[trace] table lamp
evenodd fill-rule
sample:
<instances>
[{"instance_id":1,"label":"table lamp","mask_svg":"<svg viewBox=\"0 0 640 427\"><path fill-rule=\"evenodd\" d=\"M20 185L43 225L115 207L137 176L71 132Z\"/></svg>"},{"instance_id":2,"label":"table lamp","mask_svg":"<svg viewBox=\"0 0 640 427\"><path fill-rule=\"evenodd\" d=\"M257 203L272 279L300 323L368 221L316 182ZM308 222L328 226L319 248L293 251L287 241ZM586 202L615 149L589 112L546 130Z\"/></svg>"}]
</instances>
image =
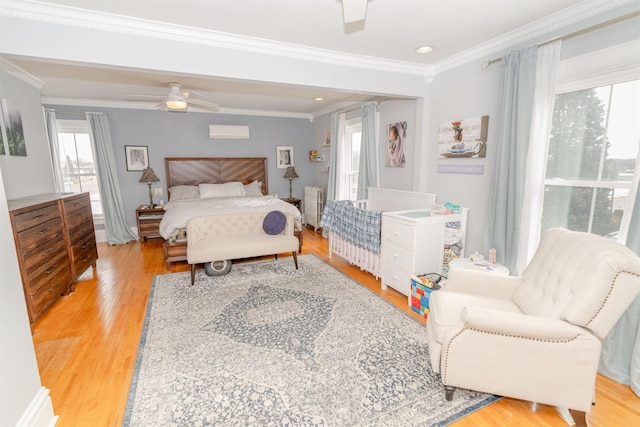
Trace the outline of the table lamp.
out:
<instances>
[{"instance_id":1,"label":"table lamp","mask_svg":"<svg viewBox=\"0 0 640 427\"><path fill-rule=\"evenodd\" d=\"M289 189L290 191L289 200L293 199L292 194L292 180L293 178L297 178L299 177L295 170L293 166L288 166L284 175L284 178L288 178L290 182Z\"/></svg>"},{"instance_id":2,"label":"table lamp","mask_svg":"<svg viewBox=\"0 0 640 427\"><path fill-rule=\"evenodd\" d=\"M152 168L149 167L144 169L141 177L139 182L147 182L149 189L149 196L150 202L149 204L150 208L154 208L153 200L153 196L152 192L151 183L154 182L160 181L158 177L155 174Z\"/></svg>"}]
</instances>

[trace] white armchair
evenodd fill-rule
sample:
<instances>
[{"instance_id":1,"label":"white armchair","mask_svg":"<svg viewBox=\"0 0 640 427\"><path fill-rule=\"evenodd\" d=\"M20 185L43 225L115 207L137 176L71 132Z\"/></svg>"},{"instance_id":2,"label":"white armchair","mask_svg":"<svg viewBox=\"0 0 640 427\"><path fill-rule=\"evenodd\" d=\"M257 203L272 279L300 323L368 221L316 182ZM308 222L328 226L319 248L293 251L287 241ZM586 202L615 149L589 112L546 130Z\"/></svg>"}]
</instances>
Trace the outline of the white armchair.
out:
<instances>
[{"instance_id":1,"label":"white armchair","mask_svg":"<svg viewBox=\"0 0 640 427\"><path fill-rule=\"evenodd\" d=\"M586 425L586 415L595 399L595 382L601 348L601 341L640 291L640 258L627 248L604 237L556 228L545 232L534 257L520 277L502 276L476 271L459 269L451 271L444 289L431 293L427 330L430 361L434 372L439 373L449 401L457 387L569 408L577 425Z\"/></svg>"}]
</instances>

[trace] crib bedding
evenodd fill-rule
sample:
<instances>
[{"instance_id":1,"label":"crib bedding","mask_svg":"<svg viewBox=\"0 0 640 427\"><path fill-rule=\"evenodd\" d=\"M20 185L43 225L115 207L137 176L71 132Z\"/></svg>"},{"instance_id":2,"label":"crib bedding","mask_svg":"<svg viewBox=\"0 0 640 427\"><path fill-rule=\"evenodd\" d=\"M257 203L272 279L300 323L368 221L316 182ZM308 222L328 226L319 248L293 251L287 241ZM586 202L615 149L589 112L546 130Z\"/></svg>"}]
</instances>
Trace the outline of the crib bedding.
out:
<instances>
[{"instance_id":1,"label":"crib bedding","mask_svg":"<svg viewBox=\"0 0 640 427\"><path fill-rule=\"evenodd\" d=\"M382 210L372 210L359 208L353 206L353 202L349 200L329 200L326 205L321 220L321 226L323 229L334 233L344 240L351 242L355 245L375 254L380 254L380 244Z\"/></svg>"},{"instance_id":2,"label":"crib bedding","mask_svg":"<svg viewBox=\"0 0 640 427\"><path fill-rule=\"evenodd\" d=\"M221 197L179 200L171 201L165 205L165 213L160 223L159 230L160 235L166 240L173 239L185 228L188 220L195 217L228 213L252 211L261 211L266 212L277 210L291 214L294 218L296 230L301 228L301 212L293 205L283 201L272 195L267 196L251 197L246 196L240 197Z\"/></svg>"}]
</instances>

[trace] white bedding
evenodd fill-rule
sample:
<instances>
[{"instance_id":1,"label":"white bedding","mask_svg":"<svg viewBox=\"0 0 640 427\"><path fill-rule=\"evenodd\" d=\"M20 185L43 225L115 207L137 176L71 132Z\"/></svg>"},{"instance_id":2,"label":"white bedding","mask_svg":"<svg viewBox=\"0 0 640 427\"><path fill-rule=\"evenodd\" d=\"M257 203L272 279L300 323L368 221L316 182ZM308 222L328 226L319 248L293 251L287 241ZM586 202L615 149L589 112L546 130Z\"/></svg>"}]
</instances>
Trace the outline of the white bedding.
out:
<instances>
[{"instance_id":1,"label":"white bedding","mask_svg":"<svg viewBox=\"0 0 640 427\"><path fill-rule=\"evenodd\" d=\"M196 217L201 216L248 211L261 211L268 212L274 210L278 210L292 215L297 225L301 224L301 212L293 205L270 195L258 197L222 197L171 201L165 205L165 213L161 221L159 228L160 235L165 239L169 239L175 236L179 230L185 230L187 220Z\"/></svg>"}]
</instances>

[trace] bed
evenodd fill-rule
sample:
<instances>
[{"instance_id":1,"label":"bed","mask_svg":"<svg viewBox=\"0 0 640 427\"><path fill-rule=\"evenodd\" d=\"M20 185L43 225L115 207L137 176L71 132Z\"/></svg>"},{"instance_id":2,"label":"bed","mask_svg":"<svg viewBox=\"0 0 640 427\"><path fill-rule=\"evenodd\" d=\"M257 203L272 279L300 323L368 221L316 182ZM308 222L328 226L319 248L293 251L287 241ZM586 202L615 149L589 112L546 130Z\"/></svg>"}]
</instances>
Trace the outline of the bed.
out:
<instances>
[{"instance_id":1,"label":"bed","mask_svg":"<svg viewBox=\"0 0 640 427\"><path fill-rule=\"evenodd\" d=\"M193 217L239 212L279 210L291 214L294 219L294 229L302 247L301 233L302 227L300 211L293 205L282 200L268 192L268 178L267 159L263 157L248 158L171 157L165 159L165 168L168 199L159 229L160 234L165 240L163 245L165 261L169 270L173 261L186 261L186 222Z\"/></svg>"},{"instance_id":2,"label":"bed","mask_svg":"<svg viewBox=\"0 0 640 427\"><path fill-rule=\"evenodd\" d=\"M381 217L382 211L393 211L419 209L429 209L436 201L436 194L405 191L370 187L368 191L368 199L355 201L328 201L326 205L322 216L321 225L323 232L329 239L329 257L335 254L363 270L373 274L376 278L380 277L381 269L380 243Z\"/></svg>"}]
</instances>

